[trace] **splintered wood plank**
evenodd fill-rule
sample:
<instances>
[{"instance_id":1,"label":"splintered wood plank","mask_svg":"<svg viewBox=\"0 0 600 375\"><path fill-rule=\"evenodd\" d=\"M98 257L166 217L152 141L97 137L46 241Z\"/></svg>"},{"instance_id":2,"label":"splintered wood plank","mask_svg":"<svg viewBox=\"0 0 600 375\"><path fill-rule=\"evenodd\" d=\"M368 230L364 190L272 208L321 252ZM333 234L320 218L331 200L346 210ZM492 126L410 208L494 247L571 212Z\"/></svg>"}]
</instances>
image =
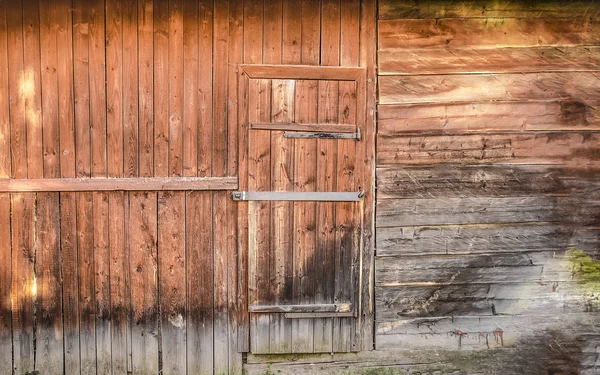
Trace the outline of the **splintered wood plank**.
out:
<instances>
[{"instance_id":1,"label":"splintered wood plank","mask_svg":"<svg viewBox=\"0 0 600 375\"><path fill-rule=\"evenodd\" d=\"M198 78L199 64L199 22L198 18L199 10L199 5L197 0L185 0L183 4L183 72L182 80L183 84L183 167L183 176L196 176L198 169L198 120L199 116L198 97L198 92L199 82Z\"/></svg>"},{"instance_id":2,"label":"splintered wood plank","mask_svg":"<svg viewBox=\"0 0 600 375\"><path fill-rule=\"evenodd\" d=\"M60 147L59 142L59 122L58 113L59 99L57 68L58 57L57 42L57 33L55 25L57 21L57 9L56 2L40 2L40 35L41 57L41 86L44 92L42 96L42 107L43 159L43 177L60 177L59 152Z\"/></svg>"},{"instance_id":3,"label":"splintered wood plank","mask_svg":"<svg viewBox=\"0 0 600 375\"><path fill-rule=\"evenodd\" d=\"M186 311L186 279L185 234L185 192L159 192L158 197L158 272L160 303L159 309L161 322L162 356L162 371L169 374L186 374L186 323L187 318Z\"/></svg>"},{"instance_id":4,"label":"splintered wood plank","mask_svg":"<svg viewBox=\"0 0 600 375\"><path fill-rule=\"evenodd\" d=\"M374 208L375 194L375 149L376 131L375 127L377 67L376 51L377 47L377 1L369 0L361 2L360 51L360 65L366 67L365 75L359 81L359 107L364 115L359 115L359 123L363 124L362 141L357 147L357 157L359 161L359 188L363 189L365 193L362 212L361 255L360 266L362 266L359 282L359 307L357 327L358 333L358 342L354 350L363 350L368 351L374 349L374 304L375 294L372 281L375 274L374 260L375 246Z\"/></svg>"},{"instance_id":5,"label":"splintered wood plank","mask_svg":"<svg viewBox=\"0 0 600 375\"><path fill-rule=\"evenodd\" d=\"M109 201L108 213L109 217L108 224L109 241L110 297L110 329L112 353L111 351L112 373L117 374L127 372L127 365L128 341L127 332L129 289L129 282L128 255L126 251L126 216L127 193L121 192L111 192L108 197Z\"/></svg>"},{"instance_id":6,"label":"splintered wood plank","mask_svg":"<svg viewBox=\"0 0 600 375\"><path fill-rule=\"evenodd\" d=\"M111 1L106 4L106 80L107 108L106 112L107 132L107 171L109 177L122 177L124 169L124 157L123 106L123 55L122 51L123 39L123 7L121 1Z\"/></svg>"},{"instance_id":7,"label":"splintered wood plank","mask_svg":"<svg viewBox=\"0 0 600 375\"><path fill-rule=\"evenodd\" d=\"M285 201L275 201L271 203L272 238L271 243L270 276L270 286L274 304L282 304L289 303L292 299L292 285L290 281L293 274L293 258L290 250L293 249L293 202ZM271 191L293 191L294 175L293 167L294 139L283 138L283 131L271 131ZM294 114L295 80L272 80L272 94L271 121L275 122L292 121ZM292 322L281 314L275 314L270 317L275 323L271 326L270 353L287 353L291 352Z\"/></svg>"},{"instance_id":8,"label":"splintered wood plank","mask_svg":"<svg viewBox=\"0 0 600 375\"><path fill-rule=\"evenodd\" d=\"M181 176L183 171L183 81L183 45L184 41L183 24L183 0L169 0L169 13L168 18L169 22L168 43L168 124L169 130L168 134L169 146L168 157L169 163L168 176Z\"/></svg>"},{"instance_id":9,"label":"splintered wood plank","mask_svg":"<svg viewBox=\"0 0 600 375\"><path fill-rule=\"evenodd\" d=\"M91 18L91 9L86 2L78 1L74 3L73 16L73 68L75 124L75 147L76 151L75 158L75 168L77 177L91 177L91 152L90 101L89 69L90 65L89 54L90 37L89 33Z\"/></svg>"},{"instance_id":10,"label":"splintered wood plank","mask_svg":"<svg viewBox=\"0 0 600 375\"><path fill-rule=\"evenodd\" d=\"M227 201L231 199L226 192L213 192L214 227L214 309L214 369L215 373L228 373L229 346L229 313L227 295L228 291L227 222ZM215 63L213 67L213 118L212 122L213 130L213 141L211 149L213 176L222 176L227 175L227 90L228 68L226 64ZM214 61L228 61L229 6L229 1L222 1L214 5L213 46L213 52L212 57Z\"/></svg>"},{"instance_id":11,"label":"splintered wood plank","mask_svg":"<svg viewBox=\"0 0 600 375\"><path fill-rule=\"evenodd\" d=\"M185 222L186 234L185 239L187 263L187 303L186 310L187 336L186 340L187 348L187 370L189 374L199 373L197 374L211 373L213 369L213 286L213 253L212 192L187 192L186 197L186 207Z\"/></svg>"},{"instance_id":12,"label":"splintered wood plank","mask_svg":"<svg viewBox=\"0 0 600 375\"><path fill-rule=\"evenodd\" d=\"M8 374L12 373L13 366L12 353L12 334L11 330L12 314L12 308L11 301L12 297L11 244L11 199L9 194L0 194L0 232L0 236L6 240L0 242L0 356L6 359L0 363L0 371ZM3 9L0 5L0 21L3 16Z\"/></svg>"},{"instance_id":13,"label":"splintered wood plank","mask_svg":"<svg viewBox=\"0 0 600 375\"><path fill-rule=\"evenodd\" d=\"M271 201L251 201L249 205L249 244L250 250L249 257L251 266L250 270L254 271L249 280L250 305L270 302L271 298L269 284L270 238L270 219ZM271 162L270 135L263 132L256 133L252 132L249 135L249 165L248 170L250 191L269 191L271 187ZM268 80L251 80L249 93L250 99L250 110L249 117L250 121L269 121L271 112L270 104L271 98L271 88L272 82ZM270 316L261 314L252 316L254 327L253 335L252 352L269 353L270 333Z\"/></svg>"},{"instance_id":14,"label":"splintered wood plank","mask_svg":"<svg viewBox=\"0 0 600 375\"><path fill-rule=\"evenodd\" d=\"M106 79L105 64L106 66L105 45L106 36L105 29L105 4L104 0L93 0L89 5L92 13L89 29L89 84L90 96L89 100L90 110L90 121L88 126L90 127L91 151L92 158L91 163L91 175L95 177L102 177L107 175L107 114Z\"/></svg>"},{"instance_id":15,"label":"splintered wood plank","mask_svg":"<svg viewBox=\"0 0 600 375\"><path fill-rule=\"evenodd\" d=\"M82 374L89 374L96 373L97 368L96 355L96 335L95 284L94 249L94 226L93 193L76 193L77 199L77 236L79 300L80 340L81 370Z\"/></svg>"},{"instance_id":16,"label":"splintered wood plank","mask_svg":"<svg viewBox=\"0 0 600 375\"><path fill-rule=\"evenodd\" d=\"M240 279L246 276L247 267L241 269L240 265L246 258L237 252L241 243L247 243L247 237L238 236L238 205L228 201L227 207L228 227L228 270L229 338L230 342L229 351L229 373L242 373L242 359L238 351L249 351L248 338L248 323L247 302L242 296L246 295L246 290L241 288ZM230 0L229 16L230 22L229 26L228 81L227 131L228 149L227 159L228 176L238 176L238 117L238 63L242 63L243 53L242 49L243 31L243 3L239 0Z\"/></svg>"},{"instance_id":17,"label":"splintered wood plank","mask_svg":"<svg viewBox=\"0 0 600 375\"><path fill-rule=\"evenodd\" d=\"M405 133L430 132L469 132L543 130L600 130L600 107L588 105L576 100L566 100L562 101L538 102L517 102L467 103L384 105L379 105L378 110L378 135L390 135Z\"/></svg>"},{"instance_id":18,"label":"splintered wood plank","mask_svg":"<svg viewBox=\"0 0 600 375\"><path fill-rule=\"evenodd\" d=\"M128 239L130 263L130 272L132 335L132 373L137 374L158 373L158 329L159 321L158 311L157 248L157 194L149 192L131 192L129 199L129 216Z\"/></svg>"},{"instance_id":19,"label":"splintered wood plank","mask_svg":"<svg viewBox=\"0 0 600 375\"><path fill-rule=\"evenodd\" d=\"M200 53L198 78L199 82L198 89L198 101L199 113L198 126L199 130L198 143L198 176L212 176L212 154L213 132L213 63L212 55L213 51L213 1L200 1L199 23L200 21L199 52Z\"/></svg>"},{"instance_id":20,"label":"splintered wood plank","mask_svg":"<svg viewBox=\"0 0 600 375\"><path fill-rule=\"evenodd\" d=\"M446 19L382 20L378 21L378 32L379 48L383 49L392 48L417 48L500 47L570 46L597 44L600 39L600 24L589 19L557 18L553 19L539 18L486 18L456 19Z\"/></svg>"},{"instance_id":21,"label":"splintered wood plank","mask_svg":"<svg viewBox=\"0 0 600 375\"><path fill-rule=\"evenodd\" d=\"M23 5L23 53L24 57L22 90L25 102L26 139L27 145L27 166L29 178L39 178L43 177L42 112L41 98L40 43L40 27L39 4L32 2L25 1Z\"/></svg>"},{"instance_id":22,"label":"splintered wood plank","mask_svg":"<svg viewBox=\"0 0 600 375\"><path fill-rule=\"evenodd\" d=\"M540 164L561 164L576 167L596 167L600 136L594 133L574 132L553 133L549 132L538 133L497 133L476 135L472 134L418 136L390 137L379 135L378 140L378 165L395 164L430 164L464 162L476 163L507 162L518 164L535 163Z\"/></svg>"},{"instance_id":23,"label":"splintered wood plank","mask_svg":"<svg viewBox=\"0 0 600 375\"><path fill-rule=\"evenodd\" d=\"M64 364L63 358L62 283L61 279L60 250L60 227L59 198L58 193L39 193L37 197L37 227L36 272L37 290L36 325L37 329L36 334L36 367L52 373L62 373Z\"/></svg>"},{"instance_id":24,"label":"splintered wood plank","mask_svg":"<svg viewBox=\"0 0 600 375\"><path fill-rule=\"evenodd\" d=\"M12 305L12 328L14 364L14 372L20 374L33 371L34 367L34 300L37 292L34 277L35 244L35 194L13 194L11 198L12 224L12 234L11 238L12 248L12 291L11 295Z\"/></svg>"},{"instance_id":25,"label":"splintered wood plank","mask_svg":"<svg viewBox=\"0 0 600 375\"><path fill-rule=\"evenodd\" d=\"M74 193L60 193L60 210L61 218L60 222L61 244L61 269L63 284L63 302L64 342L65 374L79 374L81 369L80 362L79 302L78 281L77 215L77 195Z\"/></svg>"},{"instance_id":26,"label":"splintered wood plank","mask_svg":"<svg viewBox=\"0 0 600 375\"><path fill-rule=\"evenodd\" d=\"M589 1L575 1L558 3L550 1L531 2L513 1L504 1L500 3L493 0L481 0L465 2L449 2L438 0L413 1L381 0L379 4L379 19L448 18L508 17L523 18L559 18L590 17L600 11L594 3Z\"/></svg>"},{"instance_id":27,"label":"splintered wood plank","mask_svg":"<svg viewBox=\"0 0 600 375\"><path fill-rule=\"evenodd\" d=\"M74 112L73 66L73 45L72 2L68 0L57 0L57 47L58 55L57 70L59 99L58 108L58 112L60 128L59 136L60 140L60 177L75 177L75 135ZM66 367L68 373L71 367ZM61 207L61 216L63 211ZM67 211L66 215L70 215Z\"/></svg>"},{"instance_id":28,"label":"splintered wood plank","mask_svg":"<svg viewBox=\"0 0 600 375\"><path fill-rule=\"evenodd\" d=\"M317 232L316 227L316 202L294 202L293 215L293 299L296 304L310 304L316 302L314 297L316 273L315 264L315 252ZM294 191L317 191L317 139L294 139L294 162ZM297 122L317 122L317 115L318 81L296 81L294 117ZM309 353L314 351L314 321L310 319L300 319L292 321L292 352Z\"/></svg>"},{"instance_id":29,"label":"splintered wood plank","mask_svg":"<svg viewBox=\"0 0 600 375\"><path fill-rule=\"evenodd\" d=\"M563 48L549 47L504 48L482 49L464 48L451 50L445 49L410 49L396 48L378 50L379 74L383 75L406 74L440 74L463 73L509 73L561 71L595 71L600 70L600 48L592 46L576 46Z\"/></svg>"},{"instance_id":30,"label":"splintered wood plank","mask_svg":"<svg viewBox=\"0 0 600 375\"><path fill-rule=\"evenodd\" d=\"M111 326L110 281L110 264L109 239L109 197L108 193L93 193L93 238L93 266L95 277L94 283L95 291L96 345L97 371L103 373L110 373L112 368L112 355L111 351L112 345L111 338L112 324ZM119 219L115 217L110 219L118 221Z\"/></svg>"},{"instance_id":31,"label":"splintered wood plank","mask_svg":"<svg viewBox=\"0 0 600 375\"><path fill-rule=\"evenodd\" d=\"M146 47L137 49L138 64L136 69L134 60L132 64L133 74L137 72L139 79L136 86L132 84L132 88L137 88L139 101L137 104L139 127L139 176L154 176L154 114L153 110L154 102L154 90L153 81L154 63L153 56L155 48L154 43L154 5L152 0L142 0L137 2L137 29L133 27L131 31L132 39L137 34L137 45ZM132 159L132 166L137 166L136 161L138 152L137 148L132 148L129 154ZM129 21L132 25L136 25L134 21L136 14L134 9L131 15L131 21L125 20L125 24ZM131 175L136 176L138 169L132 169ZM135 138L130 137L130 142L135 142ZM159 48L164 48L162 43ZM126 28L123 33L126 35Z\"/></svg>"},{"instance_id":32,"label":"splintered wood plank","mask_svg":"<svg viewBox=\"0 0 600 375\"><path fill-rule=\"evenodd\" d=\"M476 102L494 100L528 101L535 100L560 100L581 102L587 105L596 105L600 100L600 92L596 89L600 84L600 73L584 72L575 72L571 73L542 73L508 74L442 75L420 76L380 76L380 86L379 91L381 104L447 102Z\"/></svg>"}]
</instances>

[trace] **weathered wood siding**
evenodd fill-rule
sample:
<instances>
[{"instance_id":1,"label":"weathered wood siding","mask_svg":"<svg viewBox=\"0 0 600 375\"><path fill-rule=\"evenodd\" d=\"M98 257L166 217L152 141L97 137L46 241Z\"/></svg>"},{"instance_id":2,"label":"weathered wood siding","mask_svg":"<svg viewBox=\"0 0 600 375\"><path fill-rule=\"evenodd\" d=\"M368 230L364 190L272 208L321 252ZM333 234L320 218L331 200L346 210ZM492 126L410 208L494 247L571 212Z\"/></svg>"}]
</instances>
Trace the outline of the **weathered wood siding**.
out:
<instances>
[{"instance_id":1,"label":"weathered wood siding","mask_svg":"<svg viewBox=\"0 0 600 375\"><path fill-rule=\"evenodd\" d=\"M588 353L597 345L598 289L591 291L567 248L576 247L596 259L600 258L600 203L598 170L600 166L600 6L592 1L563 2L471 1L458 2L381 0L379 4L378 40L379 92L377 149L376 264L376 349L387 351L426 351L479 350L460 356L462 362L446 358L457 371L483 371L475 363L485 358L502 368L499 373L574 373L599 371L597 354Z\"/></svg>"}]
</instances>

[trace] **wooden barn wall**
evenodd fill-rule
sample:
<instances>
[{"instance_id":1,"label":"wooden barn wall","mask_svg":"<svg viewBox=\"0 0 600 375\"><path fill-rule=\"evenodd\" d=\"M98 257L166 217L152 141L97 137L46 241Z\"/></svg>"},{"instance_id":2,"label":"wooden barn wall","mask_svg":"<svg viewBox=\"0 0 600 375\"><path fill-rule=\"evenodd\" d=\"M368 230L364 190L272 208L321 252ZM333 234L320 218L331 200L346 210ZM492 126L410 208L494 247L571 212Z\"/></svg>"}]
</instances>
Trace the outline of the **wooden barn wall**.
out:
<instances>
[{"instance_id":1,"label":"wooden barn wall","mask_svg":"<svg viewBox=\"0 0 600 375\"><path fill-rule=\"evenodd\" d=\"M0 0L0 178L29 179L179 177L238 177L237 63L368 66L370 76L368 121L374 122L375 72L375 8L372 2L329 0L91 0ZM152 191L0 193L0 374L26 374L36 370L44 374L211 374L242 374L242 352L249 348L244 275L247 260L239 252L237 207L226 191ZM365 131L372 145L375 132ZM365 312L374 308L366 302Z\"/></svg>"},{"instance_id":2,"label":"wooden barn wall","mask_svg":"<svg viewBox=\"0 0 600 375\"><path fill-rule=\"evenodd\" d=\"M378 42L379 94L377 134L376 279L376 349L384 351L423 350L422 359L431 358L430 350L466 352L451 360L450 368L467 372L484 370L483 362L499 366L495 372L506 374L590 374L600 372L599 339L598 268L600 257L600 5L593 1L407 1L379 0Z\"/></svg>"}]
</instances>

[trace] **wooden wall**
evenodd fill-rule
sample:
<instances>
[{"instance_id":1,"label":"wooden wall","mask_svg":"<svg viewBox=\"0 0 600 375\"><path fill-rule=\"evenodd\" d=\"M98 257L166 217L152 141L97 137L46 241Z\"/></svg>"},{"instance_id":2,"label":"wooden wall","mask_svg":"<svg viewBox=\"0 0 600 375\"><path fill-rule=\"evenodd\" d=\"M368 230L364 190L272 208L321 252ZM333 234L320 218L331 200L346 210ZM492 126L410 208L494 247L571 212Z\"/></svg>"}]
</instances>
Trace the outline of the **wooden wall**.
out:
<instances>
[{"instance_id":1,"label":"wooden wall","mask_svg":"<svg viewBox=\"0 0 600 375\"><path fill-rule=\"evenodd\" d=\"M466 1L462 2L381 0L379 4L378 41L379 91L377 150L376 265L376 349L381 350L479 350L454 367L466 371L468 363L484 358L503 367L501 373L575 373L579 367L587 374L598 370L597 344L598 290L588 290L568 249L573 246L600 260L600 203L599 199L600 139L600 6L592 1L561 2L549 1ZM516 351L518 361L497 362L502 349ZM556 351L556 342L562 342L563 348Z\"/></svg>"},{"instance_id":2,"label":"wooden wall","mask_svg":"<svg viewBox=\"0 0 600 375\"><path fill-rule=\"evenodd\" d=\"M357 1L321 0L210 0L0 0L0 178L20 179L228 177L238 174L238 63L369 66L368 121L374 122L375 74L375 4ZM44 374L123 374L131 372L135 374L242 374L242 352L248 350L248 325L245 271L247 265L238 234L237 204L229 198L230 191L173 191L163 189L147 191L0 193L0 374L23 374L36 370ZM372 318L373 305L365 302L364 316ZM374 129L365 131L373 147ZM366 208L372 213L373 201L371 193ZM370 229L365 237L368 245L373 240Z\"/></svg>"}]
</instances>

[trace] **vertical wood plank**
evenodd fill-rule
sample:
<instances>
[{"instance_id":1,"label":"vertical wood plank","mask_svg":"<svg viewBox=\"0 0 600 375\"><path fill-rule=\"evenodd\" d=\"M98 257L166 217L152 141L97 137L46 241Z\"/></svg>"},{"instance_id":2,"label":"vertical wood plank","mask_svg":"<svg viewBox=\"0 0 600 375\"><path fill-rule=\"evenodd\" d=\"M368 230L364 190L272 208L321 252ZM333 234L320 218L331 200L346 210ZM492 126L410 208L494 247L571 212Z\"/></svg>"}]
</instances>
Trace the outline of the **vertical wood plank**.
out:
<instances>
[{"instance_id":1,"label":"vertical wood plank","mask_svg":"<svg viewBox=\"0 0 600 375\"><path fill-rule=\"evenodd\" d=\"M80 0L74 1L73 18L73 62L74 70L73 74L75 107L75 125L76 173L77 177L91 177L91 143L89 121L90 123L90 106L89 101L90 97L89 84L89 32L90 26L91 10L88 3Z\"/></svg>"},{"instance_id":2,"label":"vertical wood plank","mask_svg":"<svg viewBox=\"0 0 600 375\"><path fill-rule=\"evenodd\" d=\"M107 177L107 127L106 106L105 65L106 61L105 50L105 0L94 0L89 4L91 14L89 30L89 96L90 116L89 120L91 151L91 173L92 177Z\"/></svg>"},{"instance_id":3,"label":"vertical wood plank","mask_svg":"<svg viewBox=\"0 0 600 375\"><path fill-rule=\"evenodd\" d=\"M8 374L12 374L13 365L12 348L12 333L11 324L12 318L11 313L12 309L11 300L12 275L11 268L12 264L11 253L11 205L9 194L0 194L0 232L0 236L6 240L0 242L0 356L5 359L0 363L0 372Z\"/></svg>"},{"instance_id":4,"label":"vertical wood plank","mask_svg":"<svg viewBox=\"0 0 600 375\"><path fill-rule=\"evenodd\" d=\"M157 374L159 369L158 334L158 323L157 246L157 194L149 192L130 192L128 240L130 261L130 276L132 319L132 374Z\"/></svg>"},{"instance_id":5,"label":"vertical wood plank","mask_svg":"<svg viewBox=\"0 0 600 375\"><path fill-rule=\"evenodd\" d=\"M128 259L126 251L125 210L125 206L127 199L126 193L122 192L110 192L109 197L108 216L110 219L108 223L109 242L110 270L110 313L112 374L122 374L127 372L127 355L128 351L127 338L127 324L128 310L129 306L127 302L128 290L129 285L128 280Z\"/></svg>"},{"instance_id":6,"label":"vertical wood plank","mask_svg":"<svg viewBox=\"0 0 600 375\"><path fill-rule=\"evenodd\" d=\"M169 176L169 67L169 0L155 0L154 5L154 100L154 176Z\"/></svg>"},{"instance_id":7,"label":"vertical wood plank","mask_svg":"<svg viewBox=\"0 0 600 375\"><path fill-rule=\"evenodd\" d=\"M123 68L122 85L123 93L122 116L124 137L123 142L124 152L124 175L128 177L135 177L139 175L139 159L142 159L140 154L139 129L143 123L138 121L138 96L143 96L138 91L139 84L138 71L138 43L136 31L137 21L137 9L135 0L122 0L122 7L123 20L122 29L122 56ZM149 48L143 48L139 51L147 51ZM141 65L147 61L140 61Z\"/></svg>"},{"instance_id":8,"label":"vertical wood plank","mask_svg":"<svg viewBox=\"0 0 600 375\"><path fill-rule=\"evenodd\" d=\"M185 0L183 6L183 88L183 176L196 176L198 168L198 109L197 105L198 101L199 31L199 8L197 0Z\"/></svg>"},{"instance_id":9,"label":"vertical wood plank","mask_svg":"<svg viewBox=\"0 0 600 375\"><path fill-rule=\"evenodd\" d=\"M11 268L12 264L11 253L11 199L9 194L0 194L0 238L6 239L0 242L0 357L6 359L0 363L0 373L11 374L13 365L12 358L12 336L11 327L12 315L11 297L12 275ZM8 49L3 47L0 51L0 177L7 178L11 176L10 142L9 91ZM7 34L6 3L2 2L0 6L0 45L8 46Z\"/></svg>"},{"instance_id":10,"label":"vertical wood plank","mask_svg":"<svg viewBox=\"0 0 600 375\"><path fill-rule=\"evenodd\" d=\"M302 23L302 18L298 16L302 14L302 2L294 0L283 0L283 47L282 64L301 64L301 57Z\"/></svg>"},{"instance_id":11,"label":"vertical wood plank","mask_svg":"<svg viewBox=\"0 0 600 375\"><path fill-rule=\"evenodd\" d=\"M160 304L159 308L162 345L162 374L186 374L186 288L185 284L186 270L185 243L185 204L183 192L158 192L158 272Z\"/></svg>"},{"instance_id":12,"label":"vertical wood plank","mask_svg":"<svg viewBox=\"0 0 600 375\"><path fill-rule=\"evenodd\" d=\"M109 193L103 192L93 193L93 211L94 215L93 238L93 253L95 277L94 284L95 289L96 347L97 369L98 373L111 373L112 366L111 343L111 330L110 281L109 225Z\"/></svg>"},{"instance_id":13,"label":"vertical wood plank","mask_svg":"<svg viewBox=\"0 0 600 375\"><path fill-rule=\"evenodd\" d=\"M28 178L43 178L43 166L42 123L41 90L40 47L40 26L39 3L27 1L23 2L23 51L24 61L23 72L24 76L21 85L21 89L24 95L26 130L27 156L27 174Z\"/></svg>"},{"instance_id":14,"label":"vertical wood plank","mask_svg":"<svg viewBox=\"0 0 600 375\"><path fill-rule=\"evenodd\" d=\"M169 0L169 13L168 20L169 24L168 43L168 81L169 85L168 98L168 107L169 111L168 118L169 134L168 132L169 148L168 156L169 162L169 176L182 176L183 164L183 54L183 4L182 0Z\"/></svg>"},{"instance_id":15,"label":"vertical wood plank","mask_svg":"<svg viewBox=\"0 0 600 375\"><path fill-rule=\"evenodd\" d=\"M106 87L107 103L106 107L107 127L107 169L109 177L123 177L123 152L124 144L123 119L123 16L122 1L110 1L106 3Z\"/></svg>"},{"instance_id":16,"label":"vertical wood plank","mask_svg":"<svg viewBox=\"0 0 600 375\"><path fill-rule=\"evenodd\" d=\"M34 236L35 194L12 194L12 201L12 316L13 338L14 372L19 374L34 371L34 300L36 292L36 287L34 279L35 240Z\"/></svg>"},{"instance_id":17,"label":"vertical wood plank","mask_svg":"<svg viewBox=\"0 0 600 375\"><path fill-rule=\"evenodd\" d=\"M204 0L199 3L200 10L199 21L200 25L199 46L199 80L198 97L199 115L198 124L199 128L198 143L198 176L212 176L212 170L213 108L213 60L212 56L213 52L213 1Z\"/></svg>"},{"instance_id":18,"label":"vertical wood plank","mask_svg":"<svg viewBox=\"0 0 600 375\"><path fill-rule=\"evenodd\" d=\"M214 236L214 319L214 373L228 373L229 346L228 325L227 276L228 272L227 253L227 202L230 198L226 192L213 192ZM213 128L212 161L212 176L227 176L227 81L228 65L221 63L216 63L213 67ZM227 61L228 55L229 9L229 1L219 1L214 8L213 45L213 61Z\"/></svg>"},{"instance_id":19,"label":"vertical wood plank","mask_svg":"<svg viewBox=\"0 0 600 375\"><path fill-rule=\"evenodd\" d=\"M139 157L139 175L145 177L154 176L154 99L154 87L153 82L154 62L153 58L154 50L154 7L153 0L139 0L137 3L138 8L137 19L137 30L138 46L144 46L144 48L138 48L138 64L139 85L138 92L139 102L138 111L139 115L138 119L139 133L139 155L132 152L132 156ZM131 31L135 35L135 29Z\"/></svg>"},{"instance_id":20,"label":"vertical wood plank","mask_svg":"<svg viewBox=\"0 0 600 375\"><path fill-rule=\"evenodd\" d=\"M207 220L207 212L212 219L212 192L204 192L196 191L186 193L186 233L185 240L187 252L187 290L188 298L186 310L187 316L187 353L188 357L187 368L188 374L204 374L212 373L213 367L213 245L213 225L212 220Z\"/></svg>"},{"instance_id":21,"label":"vertical wood plank","mask_svg":"<svg viewBox=\"0 0 600 375\"><path fill-rule=\"evenodd\" d=\"M93 193L76 193L77 197L77 232L79 299L80 336L81 374L96 374L96 347L95 324L95 276L93 239L94 229Z\"/></svg>"}]
</instances>

